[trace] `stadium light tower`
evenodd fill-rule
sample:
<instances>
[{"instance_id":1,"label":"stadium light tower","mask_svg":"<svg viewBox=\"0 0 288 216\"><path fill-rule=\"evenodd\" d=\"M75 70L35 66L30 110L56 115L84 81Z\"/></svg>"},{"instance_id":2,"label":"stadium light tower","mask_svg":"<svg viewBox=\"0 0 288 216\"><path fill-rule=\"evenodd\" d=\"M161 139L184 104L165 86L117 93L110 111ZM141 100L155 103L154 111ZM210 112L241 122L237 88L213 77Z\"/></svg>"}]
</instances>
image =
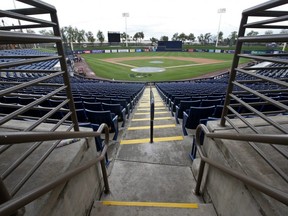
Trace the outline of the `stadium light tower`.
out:
<instances>
[{"instance_id":1,"label":"stadium light tower","mask_svg":"<svg viewBox=\"0 0 288 216\"><path fill-rule=\"evenodd\" d=\"M222 14L226 12L226 8L222 8L218 9L218 12L220 15L218 27L217 35L216 46L215 44L216 48L218 46L219 38L220 28L221 22Z\"/></svg>"},{"instance_id":2,"label":"stadium light tower","mask_svg":"<svg viewBox=\"0 0 288 216\"><path fill-rule=\"evenodd\" d=\"M128 47L127 31L127 17L129 17L129 13L122 13L122 17L126 18L125 19L125 28L126 42L126 47Z\"/></svg>"}]
</instances>

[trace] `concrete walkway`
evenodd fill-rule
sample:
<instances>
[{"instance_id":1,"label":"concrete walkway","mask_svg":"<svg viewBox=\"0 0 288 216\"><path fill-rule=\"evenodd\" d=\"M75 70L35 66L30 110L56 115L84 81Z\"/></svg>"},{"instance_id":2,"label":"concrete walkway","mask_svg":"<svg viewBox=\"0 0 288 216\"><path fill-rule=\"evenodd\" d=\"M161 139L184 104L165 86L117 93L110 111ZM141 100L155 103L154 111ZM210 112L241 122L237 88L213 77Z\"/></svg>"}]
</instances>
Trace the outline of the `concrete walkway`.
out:
<instances>
[{"instance_id":1,"label":"concrete walkway","mask_svg":"<svg viewBox=\"0 0 288 216\"><path fill-rule=\"evenodd\" d=\"M191 169L192 164L188 154L191 148L191 137L183 137L180 125L176 125L174 119L161 99L156 89L152 88L155 98L154 142L150 144L150 90L148 86L129 120L128 127L123 133L118 152L114 161L111 165L113 167L109 177L110 191L109 195L103 195L101 201L96 201L91 211L91 215L172 215L216 215L212 204L204 204L202 199L194 195L192 191L195 187L195 181Z\"/></svg>"}]
</instances>

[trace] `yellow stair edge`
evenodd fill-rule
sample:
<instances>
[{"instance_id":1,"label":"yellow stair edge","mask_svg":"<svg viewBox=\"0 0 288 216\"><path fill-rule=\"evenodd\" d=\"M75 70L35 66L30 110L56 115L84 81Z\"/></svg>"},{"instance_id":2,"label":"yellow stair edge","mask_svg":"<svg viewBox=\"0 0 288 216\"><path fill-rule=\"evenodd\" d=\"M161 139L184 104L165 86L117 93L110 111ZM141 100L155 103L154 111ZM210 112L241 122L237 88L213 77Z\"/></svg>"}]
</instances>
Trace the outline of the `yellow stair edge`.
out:
<instances>
[{"instance_id":1,"label":"yellow stair edge","mask_svg":"<svg viewBox=\"0 0 288 216\"><path fill-rule=\"evenodd\" d=\"M132 202L114 201L104 201L100 202L104 205L109 206L125 206L144 207L156 207L175 208L185 208L196 209L198 208L198 204L196 203L174 203L156 202Z\"/></svg>"},{"instance_id":2,"label":"yellow stair edge","mask_svg":"<svg viewBox=\"0 0 288 216\"><path fill-rule=\"evenodd\" d=\"M145 138L141 139L137 139L123 140L120 141L120 145L131 144L141 144L148 143L150 142L150 138ZM174 141L181 141L183 140L183 136L173 136L171 137L163 137L153 138L153 141L156 142Z\"/></svg>"},{"instance_id":3,"label":"yellow stair edge","mask_svg":"<svg viewBox=\"0 0 288 216\"><path fill-rule=\"evenodd\" d=\"M167 128L176 127L176 124L167 124L165 125L155 125L152 127L156 129ZM136 127L128 127L127 130L141 130L150 129L150 126L140 126Z\"/></svg>"},{"instance_id":4,"label":"yellow stair edge","mask_svg":"<svg viewBox=\"0 0 288 216\"><path fill-rule=\"evenodd\" d=\"M172 120L173 118L169 116L170 117L155 117L154 120ZM151 119L149 118L136 118L138 119L135 118L131 120L132 122L137 121L148 121Z\"/></svg>"}]
</instances>

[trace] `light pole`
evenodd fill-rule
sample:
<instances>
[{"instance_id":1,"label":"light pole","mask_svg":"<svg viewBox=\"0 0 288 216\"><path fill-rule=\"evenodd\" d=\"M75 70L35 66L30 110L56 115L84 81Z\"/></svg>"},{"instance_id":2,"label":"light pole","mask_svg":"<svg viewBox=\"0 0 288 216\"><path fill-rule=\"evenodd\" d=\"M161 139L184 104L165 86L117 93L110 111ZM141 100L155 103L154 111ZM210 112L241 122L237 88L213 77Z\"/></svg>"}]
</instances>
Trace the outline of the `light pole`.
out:
<instances>
[{"instance_id":1,"label":"light pole","mask_svg":"<svg viewBox=\"0 0 288 216\"><path fill-rule=\"evenodd\" d=\"M221 21L222 13L225 13L226 12L226 8L221 8L217 10L219 11L218 12L220 15L218 27L217 35L216 46L215 44L216 48L218 46L219 38L220 29Z\"/></svg>"},{"instance_id":2,"label":"light pole","mask_svg":"<svg viewBox=\"0 0 288 216\"><path fill-rule=\"evenodd\" d=\"M129 13L122 13L122 17L126 18L125 19L125 28L126 42L126 47L128 47L127 31L127 17L129 17Z\"/></svg>"}]
</instances>

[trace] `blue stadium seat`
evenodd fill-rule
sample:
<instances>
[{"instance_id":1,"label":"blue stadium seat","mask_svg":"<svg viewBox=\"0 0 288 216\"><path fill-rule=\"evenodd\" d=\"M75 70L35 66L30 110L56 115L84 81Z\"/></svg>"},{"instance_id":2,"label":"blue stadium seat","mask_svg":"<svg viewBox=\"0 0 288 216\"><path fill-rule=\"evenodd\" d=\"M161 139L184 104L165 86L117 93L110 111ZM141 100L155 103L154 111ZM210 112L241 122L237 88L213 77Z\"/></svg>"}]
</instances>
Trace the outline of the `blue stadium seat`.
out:
<instances>
[{"instance_id":1,"label":"blue stadium seat","mask_svg":"<svg viewBox=\"0 0 288 216\"><path fill-rule=\"evenodd\" d=\"M210 106L208 107L191 107L187 110L183 112L182 130L184 135L188 135L186 128L191 129L196 129L196 128L199 123L200 119L207 119L208 117L212 117L212 116L214 112L215 106Z\"/></svg>"},{"instance_id":2,"label":"blue stadium seat","mask_svg":"<svg viewBox=\"0 0 288 216\"><path fill-rule=\"evenodd\" d=\"M118 128L118 116L113 113L112 113L109 111L94 111L86 109L85 110L86 114L90 123L93 124L101 125L103 123L107 124L110 133L114 133L113 140L117 140L119 131Z\"/></svg>"},{"instance_id":3,"label":"blue stadium seat","mask_svg":"<svg viewBox=\"0 0 288 216\"><path fill-rule=\"evenodd\" d=\"M110 104L102 103L103 110L106 111L108 110L117 115L118 115L118 121L123 123L122 124L121 127L124 127L125 126L126 118L126 109L124 108L119 104Z\"/></svg>"}]
</instances>

